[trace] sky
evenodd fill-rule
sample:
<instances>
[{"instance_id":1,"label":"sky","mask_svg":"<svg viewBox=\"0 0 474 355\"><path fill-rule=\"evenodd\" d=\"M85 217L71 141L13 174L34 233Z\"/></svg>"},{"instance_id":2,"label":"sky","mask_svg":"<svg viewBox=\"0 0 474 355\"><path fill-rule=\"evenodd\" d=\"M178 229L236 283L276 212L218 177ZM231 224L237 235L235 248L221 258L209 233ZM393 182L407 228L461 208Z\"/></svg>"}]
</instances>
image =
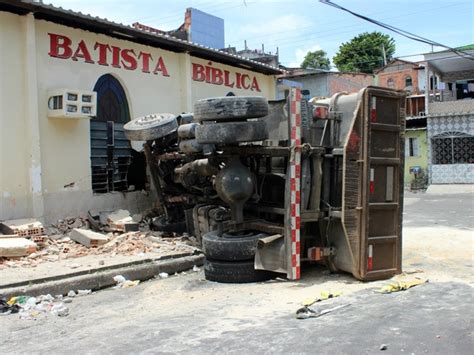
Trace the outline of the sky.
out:
<instances>
[{"instance_id":1,"label":"sky","mask_svg":"<svg viewBox=\"0 0 474 355\"><path fill-rule=\"evenodd\" d=\"M327 52L329 58L333 58L341 44L349 41L358 34L377 30L392 36L396 43L396 56L408 60L421 60L423 56L415 55L432 51L431 46L408 39L315 0L229 0L223 1L195 0L45 0L42 2L96 16L128 25L138 22L163 30L177 29L184 21L184 12L187 7L193 7L224 19L226 47L231 46L243 50L245 39L249 49L261 49L263 44L266 52L275 53L278 47L281 65L298 68L307 52L321 49ZM331 0L339 5L366 16L411 32L451 47L474 44L474 0Z\"/></svg>"}]
</instances>

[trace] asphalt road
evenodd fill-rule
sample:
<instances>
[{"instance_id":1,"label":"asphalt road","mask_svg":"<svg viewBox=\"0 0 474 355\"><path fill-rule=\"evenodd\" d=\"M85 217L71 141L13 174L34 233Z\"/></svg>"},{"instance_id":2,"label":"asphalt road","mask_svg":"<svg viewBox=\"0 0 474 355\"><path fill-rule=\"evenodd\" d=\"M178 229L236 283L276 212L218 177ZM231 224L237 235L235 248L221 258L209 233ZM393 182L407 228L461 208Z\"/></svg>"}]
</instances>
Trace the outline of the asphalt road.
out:
<instances>
[{"instance_id":1,"label":"asphalt road","mask_svg":"<svg viewBox=\"0 0 474 355\"><path fill-rule=\"evenodd\" d=\"M329 275L323 268L307 269L300 282L278 281L246 285L229 285L206 282L201 271L147 282L128 289L109 289L87 296L77 297L70 305L70 316L62 318L51 315L39 315L36 320L23 320L14 315L0 316L0 354L17 353L121 354L136 353L294 353L349 354L381 353L394 354L471 354L473 349L472 270L473 231L471 221L463 218L472 213L472 195L458 194L451 195L407 194L406 199L405 220L404 269L422 277L429 277L430 282L403 292L384 294L376 292L384 282L361 283L344 274ZM318 318L299 320L295 319L295 312L305 298L319 295L321 290L342 291L343 295L320 304L321 309L348 304L348 306ZM438 209L444 205L455 211L454 225L442 224L433 228L432 220L448 215ZM448 253L443 252L443 239L453 240ZM379 350L382 344L386 344L387 350ZM431 253L421 254L426 248ZM433 247L433 241L441 245Z\"/></svg>"}]
</instances>

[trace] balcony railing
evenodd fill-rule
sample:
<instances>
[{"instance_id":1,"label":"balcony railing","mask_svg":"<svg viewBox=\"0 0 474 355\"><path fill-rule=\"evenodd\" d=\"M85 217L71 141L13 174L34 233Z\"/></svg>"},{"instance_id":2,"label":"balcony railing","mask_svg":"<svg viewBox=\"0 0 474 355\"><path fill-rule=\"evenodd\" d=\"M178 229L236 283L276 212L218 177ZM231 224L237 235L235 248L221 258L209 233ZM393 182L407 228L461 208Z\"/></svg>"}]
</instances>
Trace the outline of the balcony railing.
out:
<instances>
[{"instance_id":1,"label":"balcony railing","mask_svg":"<svg viewBox=\"0 0 474 355\"><path fill-rule=\"evenodd\" d=\"M474 99L467 99L463 100L452 101L438 102L429 102L429 115L441 114L445 114L468 113L474 113Z\"/></svg>"}]
</instances>

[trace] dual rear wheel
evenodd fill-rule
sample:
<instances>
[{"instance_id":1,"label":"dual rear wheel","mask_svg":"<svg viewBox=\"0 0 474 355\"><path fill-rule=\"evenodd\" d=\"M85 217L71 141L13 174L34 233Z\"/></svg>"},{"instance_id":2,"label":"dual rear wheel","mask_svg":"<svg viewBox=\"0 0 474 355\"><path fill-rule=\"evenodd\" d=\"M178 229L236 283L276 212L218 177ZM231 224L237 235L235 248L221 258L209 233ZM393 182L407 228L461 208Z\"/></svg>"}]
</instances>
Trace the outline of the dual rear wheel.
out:
<instances>
[{"instance_id":1,"label":"dual rear wheel","mask_svg":"<svg viewBox=\"0 0 474 355\"><path fill-rule=\"evenodd\" d=\"M205 276L207 280L225 283L246 283L264 281L274 278L276 274L268 271L260 270L255 269L254 261L259 239L266 236L266 234L252 231L248 231L233 233L223 233L220 237L215 230L204 235L202 240L203 244L203 251L206 257L204 268Z\"/></svg>"}]
</instances>

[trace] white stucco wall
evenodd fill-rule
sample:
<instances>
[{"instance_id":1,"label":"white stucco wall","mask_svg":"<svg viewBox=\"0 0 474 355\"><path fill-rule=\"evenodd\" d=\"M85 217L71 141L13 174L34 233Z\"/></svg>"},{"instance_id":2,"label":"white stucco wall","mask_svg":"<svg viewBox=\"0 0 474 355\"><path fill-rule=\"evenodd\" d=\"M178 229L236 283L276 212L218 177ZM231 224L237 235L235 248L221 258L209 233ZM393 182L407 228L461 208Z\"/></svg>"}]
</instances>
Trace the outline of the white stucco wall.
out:
<instances>
[{"instance_id":1,"label":"white stucco wall","mask_svg":"<svg viewBox=\"0 0 474 355\"><path fill-rule=\"evenodd\" d=\"M211 66L227 72L234 78L237 72L257 81L260 91L239 89L192 80L192 64L209 65L209 61L191 57L187 54L168 51L65 26L41 20L35 20L32 15L21 16L0 11L0 110L1 114L0 147L0 192L0 219L38 217L50 222L62 217L83 213L90 209L103 209L126 208L135 211L151 206L153 196L137 192L104 194L96 195L92 193L91 184L89 119L60 119L47 117L48 90L63 88L92 90L101 75L113 74L122 85L126 93L132 118L155 112L181 113L191 111L193 101L200 98L225 95L229 90L238 95L261 95L273 100L275 93L275 77L212 62ZM140 66L135 70L97 64L99 53L93 48L96 42L151 54L154 60L161 57L169 76L142 72ZM89 50L94 63L86 63L82 57L76 60L59 58L50 56L50 33L68 37L72 42L71 46L73 53L82 39ZM32 172L32 155L35 151L39 157ZM31 145L32 137L38 137L38 146ZM26 53L33 53L28 62ZM34 90L27 94L32 85ZM153 71L155 61L150 66ZM39 186L37 193L32 193Z\"/></svg>"},{"instance_id":2,"label":"white stucco wall","mask_svg":"<svg viewBox=\"0 0 474 355\"><path fill-rule=\"evenodd\" d=\"M18 215L18 211L27 214L32 213L29 195L29 166L26 162L28 158L29 143L26 137L26 112L23 100L26 91L25 84L25 73L23 69L25 64L25 18L0 12L0 115L0 216L7 216Z\"/></svg>"}]
</instances>

